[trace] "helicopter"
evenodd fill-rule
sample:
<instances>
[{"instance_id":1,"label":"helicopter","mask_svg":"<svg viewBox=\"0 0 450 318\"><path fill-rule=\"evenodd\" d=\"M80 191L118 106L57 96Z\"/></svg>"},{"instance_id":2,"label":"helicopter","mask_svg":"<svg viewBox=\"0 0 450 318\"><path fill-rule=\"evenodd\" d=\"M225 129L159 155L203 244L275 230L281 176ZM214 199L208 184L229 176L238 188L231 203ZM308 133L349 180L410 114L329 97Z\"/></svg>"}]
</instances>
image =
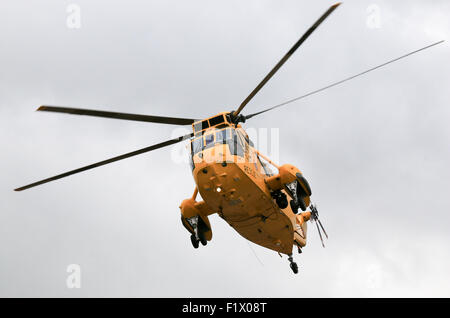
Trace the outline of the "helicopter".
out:
<instances>
[{"instance_id":1,"label":"helicopter","mask_svg":"<svg viewBox=\"0 0 450 318\"><path fill-rule=\"evenodd\" d=\"M188 134L70 171L17 188L14 191L21 191L104 165L175 144L184 141L188 141L190 166L196 186L191 197L183 200L179 207L181 222L190 235L190 240L194 248L207 245L212 239L212 228L208 217L216 213L244 238L258 245L288 256L290 268L297 275L298 266L293 257L293 251L296 246L299 255L306 245L308 222L315 222L323 248L325 247L322 234L328 239L328 235L319 218L317 206L311 202L312 188L301 170L290 164L278 165L256 149L242 125L248 120L266 112L340 84L442 42L437 42L307 94L283 103L249 115L241 114L244 108L281 67L316 29L342 3L336 3L327 9L319 18L299 39L239 106L236 110L222 112L203 119L184 118L122 113L99 110L42 105L36 111L52 112L173 125L192 125L192 133ZM198 201L198 194L204 200Z\"/></svg>"}]
</instances>

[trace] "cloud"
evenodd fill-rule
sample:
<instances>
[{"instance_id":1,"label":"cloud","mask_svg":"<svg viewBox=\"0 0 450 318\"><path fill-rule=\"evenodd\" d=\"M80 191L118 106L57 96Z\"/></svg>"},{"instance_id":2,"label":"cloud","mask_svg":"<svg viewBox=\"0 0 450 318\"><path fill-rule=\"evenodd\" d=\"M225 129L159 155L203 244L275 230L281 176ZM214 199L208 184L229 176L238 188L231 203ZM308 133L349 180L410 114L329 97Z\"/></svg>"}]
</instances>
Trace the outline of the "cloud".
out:
<instances>
[{"instance_id":1,"label":"cloud","mask_svg":"<svg viewBox=\"0 0 450 318\"><path fill-rule=\"evenodd\" d=\"M280 129L280 162L298 165L310 182L330 239L326 249L321 248L315 228L310 228L308 246L297 258L301 273L294 277L289 269L287 259L244 240L219 217L212 216L214 239L207 247L194 250L179 218L179 202L192 195L194 184L188 164L171 162L172 149L162 149L20 193L12 192L13 187L168 139L174 131L168 126L33 112L40 103L160 115L200 117L235 108L329 4L326 0L313 3L262 1L168 1L161 2L115 1L77 1L81 9L81 29L66 28L66 4L44 1L34 4L22 1L0 3L0 30L2 38L2 71L0 75L0 138L2 147L0 221L0 296L126 296L222 297L401 296L448 297L449 237L449 153L448 102L448 42L352 82L253 119L247 127ZM448 36L447 1L374 2L380 7L382 26L377 29L366 28L367 8L373 1L347 1L326 21L246 108L251 113L307 92ZM66 288L68 264L81 265L82 289Z\"/></svg>"}]
</instances>

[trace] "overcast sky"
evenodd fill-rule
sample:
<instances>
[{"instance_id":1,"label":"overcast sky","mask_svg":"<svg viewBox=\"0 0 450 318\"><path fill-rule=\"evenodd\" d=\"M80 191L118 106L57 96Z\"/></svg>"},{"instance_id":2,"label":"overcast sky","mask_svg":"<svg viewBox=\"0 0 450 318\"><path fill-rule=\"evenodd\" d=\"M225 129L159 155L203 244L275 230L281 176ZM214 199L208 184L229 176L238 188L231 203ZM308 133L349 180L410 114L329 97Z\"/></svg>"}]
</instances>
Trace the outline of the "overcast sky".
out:
<instances>
[{"instance_id":1,"label":"overcast sky","mask_svg":"<svg viewBox=\"0 0 450 318\"><path fill-rule=\"evenodd\" d=\"M207 0L123 1L0 1L0 140L1 144L0 189L0 296L35 296L266 297L333 297L450 296L450 166L450 92L449 41L348 83L253 119L244 128L279 128L279 163L290 163L300 168L311 183L313 195L330 238L323 250L316 231L310 226L308 244L302 255L295 255L300 274L293 276L286 257L248 242L216 215L212 215L213 241L195 251L180 221L179 203L193 193L194 183L188 164L172 161L176 146L145 154L19 193L12 191L15 187L162 141L175 135L173 126L33 112L40 104L61 105L157 115L201 118L235 108L311 24L333 3L329 1ZM303 94L429 44L450 38L449 1L378 1L348 0L329 17L245 109L248 114ZM77 263L81 269L81 288L69 289L66 284L68 265ZM72 4L81 10L78 28L66 20L74 13Z\"/></svg>"}]
</instances>

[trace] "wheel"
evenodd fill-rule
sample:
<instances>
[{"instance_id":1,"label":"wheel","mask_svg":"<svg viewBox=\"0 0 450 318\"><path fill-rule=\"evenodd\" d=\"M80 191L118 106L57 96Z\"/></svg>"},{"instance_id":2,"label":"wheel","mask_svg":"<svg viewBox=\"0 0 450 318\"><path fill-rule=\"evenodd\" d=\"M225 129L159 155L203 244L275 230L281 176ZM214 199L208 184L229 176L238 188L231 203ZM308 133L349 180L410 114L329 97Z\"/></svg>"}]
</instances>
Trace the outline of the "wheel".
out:
<instances>
[{"instance_id":1,"label":"wheel","mask_svg":"<svg viewBox=\"0 0 450 318\"><path fill-rule=\"evenodd\" d=\"M298 173L297 172L296 176L301 183L305 186L306 190L308 196L311 196L312 194L311 188L308 182L304 176L302 174Z\"/></svg>"},{"instance_id":2,"label":"wheel","mask_svg":"<svg viewBox=\"0 0 450 318\"><path fill-rule=\"evenodd\" d=\"M291 262L293 263L290 263L290 266L294 274L297 274L298 272L298 266L295 262Z\"/></svg>"},{"instance_id":3,"label":"wheel","mask_svg":"<svg viewBox=\"0 0 450 318\"><path fill-rule=\"evenodd\" d=\"M298 200L299 206L303 212L304 210L305 212L306 208L307 208L303 198L299 198Z\"/></svg>"},{"instance_id":4,"label":"wheel","mask_svg":"<svg viewBox=\"0 0 450 318\"><path fill-rule=\"evenodd\" d=\"M287 208L288 204L287 196L283 193L276 197L276 202L279 208L283 209Z\"/></svg>"},{"instance_id":5,"label":"wheel","mask_svg":"<svg viewBox=\"0 0 450 318\"><path fill-rule=\"evenodd\" d=\"M193 247L197 249L199 246L199 242L196 238L194 234L192 234L190 238L191 238L191 242L193 246Z\"/></svg>"},{"instance_id":6,"label":"wheel","mask_svg":"<svg viewBox=\"0 0 450 318\"><path fill-rule=\"evenodd\" d=\"M298 206L295 205L294 200L291 200L290 202L290 206L292 210L293 213L296 214L298 213Z\"/></svg>"},{"instance_id":7,"label":"wheel","mask_svg":"<svg viewBox=\"0 0 450 318\"><path fill-rule=\"evenodd\" d=\"M207 245L207 241L205 237L204 232L200 231L199 234L199 239L203 246L206 246Z\"/></svg>"}]
</instances>

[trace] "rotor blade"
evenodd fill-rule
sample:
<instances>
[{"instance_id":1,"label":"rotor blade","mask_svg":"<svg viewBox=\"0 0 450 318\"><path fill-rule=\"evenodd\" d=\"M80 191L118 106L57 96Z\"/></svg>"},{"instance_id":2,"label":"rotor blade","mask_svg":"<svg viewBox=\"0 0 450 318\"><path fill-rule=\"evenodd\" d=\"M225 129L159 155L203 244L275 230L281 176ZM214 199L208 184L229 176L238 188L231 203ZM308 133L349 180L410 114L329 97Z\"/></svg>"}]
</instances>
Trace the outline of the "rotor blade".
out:
<instances>
[{"instance_id":1,"label":"rotor blade","mask_svg":"<svg viewBox=\"0 0 450 318\"><path fill-rule=\"evenodd\" d=\"M427 49L442 43L446 40L442 40L406 54L379 65L357 74L351 76L339 81L333 83L319 89L313 91L306 94L293 99L289 100L277 105L273 106L261 111L245 116L246 120L251 118L255 116L269 111L310 96L316 94L325 90L344 83L358 77L366 74L387 65L412 55L419 52Z\"/></svg>"},{"instance_id":2,"label":"rotor blade","mask_svg":"<svg viewBox=\"0 0 450 318\"><path fill-rule=\"evenodd\" d=\"M291 56L298 48L314 31L341 3L337 3L332 6L311 26L306 32L294 45L283 57L267 75L241 104L237 110L232 115L237 116L248 103L259 91L271 78L279 69Z\"/></svg>"},{"instance_id":3,"label":"rotor blade","mask_svg":"<svg viewBox=\"0 0 450 318\"><path fill-rule=\"evenodd\" d=\"M317 223L318 223L316 219L315 222L319 235L321 242L323 247L325 248L324 242L322 237L321 232Z\"/></svg>"},{"instance_id":4,"label":"rotor blade","mask_svg":"<svg viewBox=\"0 0 450 318\"><path fill-rule=\"evenodd\" d=\"M328 240L328 236L320 220L321 219L317 219L317 223L318 222L326 237Z\"/></svg>"},{"instance_id":5,"label":"rotor blade","mask_svg":"<svg viewBox=\"0 0 450 318\"><path fill-rule=\"evenodd\" d=\"M80 168L67 172L36 182L30 184L19 188L15 189L15 191L20 191L28 189L45 183L59 179L81 172L101 166L117 161L148 152L154 150L174 144L190 138L194 135L192 133L187 135L165 141L154 145L131 152L121 155L102 161Z\"/></svg>"},{"instance_id":6,"label":"rotor blade","mask_svg":"<svg viewBox=\"0 0 450 318\"><path fill-rule=\"evenodd\" d=\"M149 122L165 124L182 125L188 125L194 123L195 119L182 118L168 117L147 115L143 115L126 113L122 113L106 111L85 109L77 108L63 107L42 105L36 111L45 111L52 112L65 113L79 115L84 115L117 119L138 121L145 122Z\"/></svg>"}]
</instances>

